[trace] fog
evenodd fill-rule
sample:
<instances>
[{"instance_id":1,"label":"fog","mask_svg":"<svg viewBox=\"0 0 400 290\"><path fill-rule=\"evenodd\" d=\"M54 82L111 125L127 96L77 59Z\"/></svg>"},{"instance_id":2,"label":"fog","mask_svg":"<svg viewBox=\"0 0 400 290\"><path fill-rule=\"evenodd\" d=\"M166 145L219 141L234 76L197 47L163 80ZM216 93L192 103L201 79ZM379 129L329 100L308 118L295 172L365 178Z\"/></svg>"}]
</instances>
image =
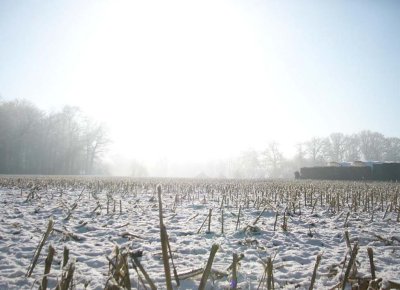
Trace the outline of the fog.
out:
<instances>
[{"instance_id":1,"label":"fog","mask_svg":"<svg viewBox=\"0 0 400 290\"><path fill-rule=\"evenodd\" d=\"M381 133L368 130L347 134L339 132L300 141L293 147L293 154L289 156L280 142L272 141L260 149L248 148L226 158L216 158L201 150L200 161L193 150L194 158L188 157L186 161L180 158L172 159L167 156L162 158L146 159L138 154L136 158L116 151L112 144L119 141L110 138L110 133L106 125L95 121L84 114L78 107L65 106L61 111L49 112L43 111L29 101L17 100L15 101L0 101L0 174L40 174L103 175L142 177L234 178L291 178L300 167L326 165L330 162L351 162L359 160L386 161L400 161L400 138L396 136L386 136ZM148 150L157 156L157 146ZM160 140L158 145L162 146L170 139Z\"/></svg>"},{"instance_id":2,"label":"fog","mask_svg":"<svg viewBox=\"0 0 400 290\"><path fill-rule=\"evenodd\" d=\"M0 165L3 173L80 174L105 174L134 176L227 177L231 178L290 177L301 166L311 166L334 161L352 161L357 159L396 160L395 150L399 136L400 78L400 34L400 4L395 1L376 2L268 1L123 1L49 1L39 4L31 0L22 2L7 0L0 2L0 96L1 106Z\"/></svg>"}]
</instances>

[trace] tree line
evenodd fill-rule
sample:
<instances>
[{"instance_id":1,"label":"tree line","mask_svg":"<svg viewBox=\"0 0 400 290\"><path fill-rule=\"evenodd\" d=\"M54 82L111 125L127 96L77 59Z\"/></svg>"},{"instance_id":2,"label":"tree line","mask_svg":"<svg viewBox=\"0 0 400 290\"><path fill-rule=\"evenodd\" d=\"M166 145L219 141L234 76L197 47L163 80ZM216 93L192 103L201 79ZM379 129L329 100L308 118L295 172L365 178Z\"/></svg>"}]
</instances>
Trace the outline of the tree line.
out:
<instances>
[{"instance_id":1,"label":"tree line","mask_svg":"<svg viewBox=\"0 0 400 290\"><path fill-rule=\"evenodd\" d=\"M303 144L305 151L303 153L300 144L297 151L297 158L301 160L305 157L308 157L308 163L314 166L317 165L321 165L329 161L336 161L336 162L361 160L372 161L389 161L396 162L400 161L400 138L394 137L386 137L382 134L378 132L374 132L367 130L365 130L358 133L350 135L346 135L341 133L333 133L324 138L318 138L316 137Z\"/></svg>"},{"instance_id":2,"label":"tree line","mask_svg":"<svg viewBox=\"0 0 400 290\"><path fill-rule=\"evenodd\" d=\"M110 141L104 126L88 118L76 107L66 106L57 112L46 113L27 101L21 100L4 102L0 101L0 174L106 174L108 166L102 163L101 157L105 152ZM201 173L210 177L251 178L266 178L293 177L293 173L302 167L327 165L328 162L352 162L357 160L386 161L400 162L400 137L386 137L381 133L366 130L353 134L333 133L325 137L315 137L296 145L296 154L290 158L285 157L278 142L270 142L263 151L249 150L243 152L236 158L211 163L201 169ZM131 165L131 176L161 175L159 173L149 172L143 164L133 161ZM162 174L168 175L166 171Z\"/></svg>"},{"instance_id":3,"label":"tree line","mask_svg":"<svg viewBox=\"0 0 400 290\"><path fill-rule=\"evenodd\" d=\"M104 126L83 115L77 107L66 106L58 112L46 113L27 101L15 100L17 101L0 101L0 174L93 174L100 173L100 156L106 149L109 142Z\"/></svg>"},{"instance_id":4,"label":"tree line","mask_svg":"<svg viewBox=\"0 0 400 290\"><path fill-rule=\"evenodd\" d=\"M294 157L290 158L286 158L282 152L278 143L274 142L269 143L265 150L261 152L250 150L242 153L237 159L233 161L231 173L232 177L254 178L273 177L293 177L293 172L302 167L313 166L322 166L326 165L330 162L352 162L360 160L369 161L400 162L400 138L396 137L385 137L382 133L365 130L358 133L348 135L341 133L333 133L326 137L314 137L307 141L296 144L296 153Z\"/></svg>"},{"instance_id":5,"label":"tree line","mask_svg":"<svg viewBox=\"0 0 400 290\"><path fill-rule=\"evenodd\" d=\"M400 162L400 138L394 137L386 137L381 133L365 130L358 133L348 135L341 133L333 133L325 137L314 137L307 141L296 144L295 149L295 154L290 157L285 156L279 143L275 142L271 142L267 144L264 150L256 150L252 149L244 151L233 158L219 161L212 161L203 165L193 166L192 171L185 167L185 177L194 177L203 178L207 177L220 178L293 178L296 171L303 167L321 166L325 166L332 162L352 162L361 160L376 161L387 161ZM174 164L164 164L165 169L161 175L146 167L146 165L133 161L131 164L131 169L130 174L135 177L152 176L181 176L182 172L175 172ZM161 160L159 165L163 165Z\"/></svg>"}]
</instances>

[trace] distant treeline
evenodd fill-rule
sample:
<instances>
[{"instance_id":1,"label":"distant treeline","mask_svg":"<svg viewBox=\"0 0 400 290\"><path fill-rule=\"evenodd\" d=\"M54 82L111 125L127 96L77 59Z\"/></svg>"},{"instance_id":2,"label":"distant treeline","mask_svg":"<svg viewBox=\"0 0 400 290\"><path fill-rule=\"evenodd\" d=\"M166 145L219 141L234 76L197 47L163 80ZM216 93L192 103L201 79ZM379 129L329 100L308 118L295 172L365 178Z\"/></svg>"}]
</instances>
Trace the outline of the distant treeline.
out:
<instances>
[{"instance_id":1,"label":"distant treeline","mask_svg":"<svg viewBox=\"0 0 400 290\"><path fill-rule=\"evenodd\" d=\"M350 169L339 170L332 168L324 169L331 162L351 162L360 160L377 161L400 162L400 138L396 137L387 137L380 133L366 130L360 132L352 134L345 134L338 132L332 133L325 137L314 137L309 140L297 144L294 157L289 158L285 157L277 142L270 142L267 146L264 151L249 150L244 152L236 159L229 164L230 173L228 170L220 170L224 176L243 178L293 178L293 172L299 171L302 167L317 167L322 169L314 174L318 175L325 176L324 170L331 171L330 175L335 176L349 176L345 171ZM364 176L365 174L361 172L355 172L366 170L364 169L354 169L353 175L358 176ZM333 179L345 179L343 178L332 178ZM317 169L309 169L314 171Z\"/></svg>"},{"instance_id":2,"label":"distant treeline","mask_svg":"<svg viewBox=\"0 0 400 290\"><path fill-rule=\"evenodd\" d=\"M66 106L60 112L46 113L27 101L0 102L0 174L90 174L95 173L96 160L105 149L108 142L103 126L94 122L82 115L78 108Z\"/></svg>"}]
</instances>

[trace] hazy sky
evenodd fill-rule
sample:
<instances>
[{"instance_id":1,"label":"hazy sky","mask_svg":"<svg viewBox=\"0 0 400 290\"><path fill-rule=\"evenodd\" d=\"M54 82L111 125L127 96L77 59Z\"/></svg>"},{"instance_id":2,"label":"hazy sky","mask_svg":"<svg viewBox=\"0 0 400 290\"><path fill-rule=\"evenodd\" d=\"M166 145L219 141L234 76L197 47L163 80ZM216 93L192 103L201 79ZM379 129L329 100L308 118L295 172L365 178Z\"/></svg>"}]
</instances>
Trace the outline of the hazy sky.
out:
<instances>
[{"instance_id":1,"label":"hazy sky","mask_svg":"<svg viewBox=\"0 0 400 290\"><path fill-rule=\"evenodd\" d=\"M3 101L23 97L45 110L57 110L65 104L79 106L85 113L107 123L113 141L113 150L141 160L164 158L171 160L201 161L210 158L225 158L248 148L263 149L272 139L289 148L297 142L306 140L314 136L326 136L333 132L353 133L366 129L380 132L387 136L400 136L400 1L186 1L24 1L2 0L0 4L0 94Z\"/></svg>"}]
</instances>

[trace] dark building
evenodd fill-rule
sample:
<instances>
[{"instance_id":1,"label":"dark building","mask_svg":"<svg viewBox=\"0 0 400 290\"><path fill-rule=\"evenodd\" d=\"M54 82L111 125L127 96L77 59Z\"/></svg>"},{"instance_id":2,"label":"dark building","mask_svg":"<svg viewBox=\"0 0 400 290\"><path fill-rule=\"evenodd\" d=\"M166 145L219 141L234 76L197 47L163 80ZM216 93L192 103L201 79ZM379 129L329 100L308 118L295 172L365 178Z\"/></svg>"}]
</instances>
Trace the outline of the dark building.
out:
<instances>
[{"instance_id":1,"label":"dark building","mask_svg":"<svg viewBox=\"0 0 400 290\"><path fill-rule=\"evenodd\" d=\"M297 178L306 179L333 180L366 180L389 181L400 181L400 163L366 163L358 162L350 166L333 166L311 167L304 167L300 169L300 173L294 176Z\"/></svg>"}]
</instances>

